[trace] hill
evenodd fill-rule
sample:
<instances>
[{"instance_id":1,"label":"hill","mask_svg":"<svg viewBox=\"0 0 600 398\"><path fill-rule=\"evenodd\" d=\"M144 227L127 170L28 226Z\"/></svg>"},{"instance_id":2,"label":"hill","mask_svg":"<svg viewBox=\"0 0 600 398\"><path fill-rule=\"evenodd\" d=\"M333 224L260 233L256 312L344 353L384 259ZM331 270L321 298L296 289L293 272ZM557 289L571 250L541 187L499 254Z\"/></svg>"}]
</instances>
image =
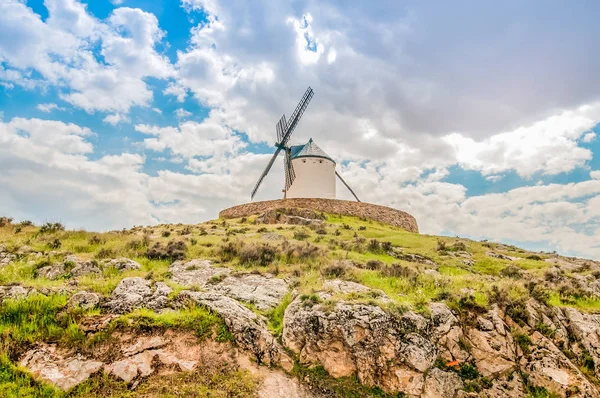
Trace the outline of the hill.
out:
<instances>
[{"instance_id":1,"label":"hill","mask_svg":"<svg viewBox=\"0 0 600 398\"><path fill-rule=\"evenodd\" d=\"M368 219L292 209L234 219L220 219L196 225L161 225L102 233L66 230L57 222L39 226L0 217L0 396L19 397L155 396L242 397L471 397L600 397L598 377L600 370L600 274L600 262L533 252L501 244L418 234Z\"/></svg>"}]
</instances>

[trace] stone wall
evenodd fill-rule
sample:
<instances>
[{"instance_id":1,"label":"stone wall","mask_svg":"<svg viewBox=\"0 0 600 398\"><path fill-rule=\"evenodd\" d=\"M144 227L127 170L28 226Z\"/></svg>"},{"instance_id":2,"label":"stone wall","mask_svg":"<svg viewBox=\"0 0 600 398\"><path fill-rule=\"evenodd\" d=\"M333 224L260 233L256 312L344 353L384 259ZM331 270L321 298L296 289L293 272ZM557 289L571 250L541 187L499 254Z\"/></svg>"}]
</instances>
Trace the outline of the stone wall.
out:
<instances>
[{"instance_id":1,"label":"stone wall","mask_svg":"<svg viewBox=\"0 0 600 398\"><path fill-rule=\"evenodd\" d=\"M305 198L295 198L291 199L286 199L248 203L223 210L219 213L219 218L235 218L246 217L252 215L262 214L268 210L274 210L288 208L306 208L327 213L329 213L366 218L394 226L402 228L410 232L418 233L418 227L415 218L406 212L383 206L360 202L329 199Z\"/></svg>"}]
</instances>

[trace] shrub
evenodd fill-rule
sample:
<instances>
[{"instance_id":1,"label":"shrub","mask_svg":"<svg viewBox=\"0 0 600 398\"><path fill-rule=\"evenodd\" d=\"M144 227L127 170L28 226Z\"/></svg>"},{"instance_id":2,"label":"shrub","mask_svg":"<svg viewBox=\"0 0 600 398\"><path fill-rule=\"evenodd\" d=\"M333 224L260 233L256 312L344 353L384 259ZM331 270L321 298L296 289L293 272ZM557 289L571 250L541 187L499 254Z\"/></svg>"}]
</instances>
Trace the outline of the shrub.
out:
<instances>
[{"instance_id":1,"label":"shrub","mask_svg":"<svg viewBox=\"0 0 600 398\"><path fill-rule=\"evenodd\" d=\"M22 227L27 227L34 226L33 222L29 220L25 220L21 222L18 225Z\"/></svg>"},{"instance_id":2,"label":"shrub","mask_svg":"<svg viewBox=\"0 0 600 398\"><path fill-rule=\"evenodd\" d=\"M192 227L188 225L189 226L186 226L181 230L178 232L180 236L186 235L190 235L192 232Z\"/></svg>"},{"instance_id":3,"label":"shrub","mask_svg":"<svg viewBox=\"0 0 600 398\"><path fill-rule=\"evenodd\" d=\"M202 236L208 235L208 233L204 227L200 227L199 230L199 235ZM217 227L213 225L214 228L213 229Z\"/></svg>"},{"instance_id":4,"label":"shrub","mask_svg":"<svg viewBox=\"0 0 600 398\"><path fill-rule=\"evenodd\" d=\"M113 250L112 249L102 248L96 253L95 257L99 259L104 259L111 258L115 257L115 254Z\"/></svg>"},{"instance_id":5,"label":"shrub","mask_svg":"<svg viewBox=\"0 0 600 398\"><path fill-rule=\"evenodd\" d=\"M165 231L163 231L161 235L163 237L169 237L171 234L171 232L167 230Z\"/></svg>"},{"instance_id":6,"label":"shrub","mask_svg":"<svg viewBox=\"0 0 600 398\"><path fill-rule=\"evenodd\" d=\"M148 248L145 254L149 259L166 259L174 261L181 260L185 259L187 247L183 241L169 241L165 248L160 242L156 242L152 248Z\"/></svg>"},{"instance_id":7,"label":"shrub","mask_svg":"<svg viewBox=\"0 0 600 398\"><path fill-rule=\"evenodd\" d=\"M505 311L508 316L512 318L515 322L522 326L528 323L528 315L525 304L523 300L516 300L510 302L507 306Z\"/></svg>"},{"instance_id":8,"label":"shrub","mask_svg":"<svg viewBox=\"0 0 600 398\"><path fill-rule=\"evenodd\" d=\"M460 367L458 371L459 376L464 380L472 380L477 379L480 375L476 367L472 364L465 362L464 362L460 364Z\"/></svg>"},{"instance_id":9,"label":"shrub","mask_svg":"<svg viewBox=\"0 0 600 398\"><path fill-rule=\"evenodd\" d=\"M394 264L381 269L380 274L385 277L393 277L411 279L409 278L414 278L418 275L413 269L404 266L400 264Z\"/></svg>"},{"instance_id":10,"label":"shrub","mask_svg":"<svg viewBox=\"0 0 600 398\"><path fill-rule=\"evenodd\" d=\"M97 235L95 235L91 237L88 242L91 245L97 245L105 243L106 242Z\"/></svg>"},{"instance_id":11,"label":"shrub","mask_svg":"<svg viewBox=\"0 0 600 398\"><path fill-rule=\"evenodd\" d=\"M370 260L366 263L365 268L371 270L376 270L380 269L385 265L382 261L376 260Z\"/></svg>"},{"instance_id":12,"label":"shrub","mask_svg":"<svg viewBox=\"0 0 600 398\"><path fill-rule=\"evenodd\" d=\"M65 227L61 223L57 222L46 222L41 226L39 231L41 234L48 233L54 233L60 231L64 231Z\"/></svg>"},{"instance_id":13,"label":"shrub","mask_svg":"<svg viewBox=\"0 0 600 398\"><path fill-rule=\"evenodd\" d=\"M316 230L316 233L320 235L327 235L327 233L326 229L322 228L320 228Z\"/></svg>"},{"instance_id":14,"label":"shrub","mask_svg":"<svg viewBox=\"0 0 600 398\"><path fill-rule=\"evenodd\" d=\"M268 232L267 228L265 227L261 227L257 229L258 234L259 233L263 233Z\"/></svg>"},{"instance_id":15,"label":"shrub","mask_svg":"<svg viewBox=\"0 0 600 398\"><path fill-rule=\"evenodd\" d=\"M511 264L512 265L509 265L505 268L500 271L501 275L507 277L509 277L515 279L521 279L523 274L521 269L520 268L516 266Z\"/></svg>"},{"instance_id":16,"label":"shrub","mask_svg":"<svg viewBox=\"0 0 600 398\"><path fill-rule=\"evenodd\" d=\"M238 248L236 244L232 242L227 242L227 243L220 245L217 251L217 255L221 258L222 261L224 261L228 262L233 260L238 254Z\"/></svg>"},{"instance_id":17,"label":"shrub","mask_svg":"<svg viewBox=\"0 0 600 398\"><path fill-rule=\"evenodd\" d=\"M307 242L305 245L290 245L285 242L283 243L282 248L286 257L288 261L300 259L301 260L308 260L316 258L321 252L318 247Z\"/></svg>"},{"instance_id":18,"label":"shrub","mask_svg":"<svg viewBox=\"0 0 600 398\"><path fill-rule=\"evenodd\" d=\"M305 231L301 230L303 231L295 231L293 235L293 239L299 240L303 240L307 239L310 235Z\"/></svg>"},{"instance_id":19,"label":"shrub","mask_svg":"<svg viewBox=\"0 0 600 398\"><path fill-rule=\"evenodd\" d=\"M261 266L266 266L272 263L276 259L278 252L277 248L268 244L256 245L252 244L242 246L239 252L240 264L244 265L251 264L257 264Z\"/></svg>"},{"instance_id":20,"label":"shrub","mask_svg":"<svg viewBox=\"0 0 600 398\"><path fill-rule=\"evenodd\" d=\"M338 278L346 274L346 267L343 262L337 261L325 267L321 270L321 272L325 277L329 277Z\"/></svg>"},{"instance_id":21,"label":"shrub","mask_svg":"<svg viewBox=\"0 0 600 398\"><path fill-rule=\"evenodd\" d=\"M542 261L544 259L538 255L534 254L531 255L527 256L526 259L538 261Z\"/></svg>"},{"instance_id":22,"label":"shrub","mask_svg":"<svg viewBox=\"0 0 600 398\"><path fill-rule=\"evenodd\" d=\"M529 348L533 343L533 342L530 337L526 335L521 333L517 333L514 337L516 344L520 347L524 354L529 354L530 352L530 348Z\"/></svg>"},{"instance_id":23,"label":"shrub","mask_svg":"<svg viewBox=\"0 0 600 398\"><path fill-rule=\"evenodd\" d=\"M2 227L7 226L11 224L13 220L14 219L10 217L6 217L2 216L1 218L0 216L0 227Z\"/></svg>"},{"instance_id":24,"label":"shrub","mask_svg":"<svg viewBox=\"0 0 600 398\"><path fill-rule=\"evenodd\" d=\"M197 243L198 242L197 239L193 238L190 239L190 244L193 246L195 246Z\"/></svg>"},{"instance_id":25,"label":"shrub","mask_svg":"<svg viewBox=\"0 0 600 398\"><path fill-rule=\"evenodd\" d=\"M365 231L367 229L366 226L360 226L359 229L359 231Z\"/></svg>"},{"instance_id":26,"label":"shrub","mask_svg":"<svg viewBox=\"0 0 600 398\"><path fill-rule=\"evenodd\" d=\"M51 249L59 249L62 245L61 241L57 238L49 242L48 242L47 246Z\"/></svg>"}]
</instances>

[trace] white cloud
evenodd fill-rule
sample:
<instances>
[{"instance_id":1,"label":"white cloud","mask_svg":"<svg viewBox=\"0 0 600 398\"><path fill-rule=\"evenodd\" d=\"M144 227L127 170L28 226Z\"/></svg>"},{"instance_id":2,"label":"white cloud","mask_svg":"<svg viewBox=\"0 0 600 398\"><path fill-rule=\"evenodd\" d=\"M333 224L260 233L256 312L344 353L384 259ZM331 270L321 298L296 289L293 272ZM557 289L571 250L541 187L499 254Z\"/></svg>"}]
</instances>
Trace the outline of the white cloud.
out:
<instances>
[{"instance_id":1,"label":"white cloud","mask_svg":"<svg viewBox=\"0 0 600 398\"><path fill-rule=\"evenodd\" d=\"M58 106L57 104L53 103L47 103L43 104L39 104L35 107L38 107L36 108L43 112L48 113L52 112L54 110L64 110L64 108Z\"/></svg>"},{"instance_id":2,"label":"white cloud","mask_svg":"<svg viewBox=\"0 0 600 398\"><path fill-rule=\"evenodd\" d=\"M163 40L164 34L158 27L158 21L154 15L141 10L123 7L115 9L106 21L101 21L89 14L85 5L75 0L48 0L44 3L48 9L48 19L44 21L22 2L0 2L0 58L6 66L0 68L0 79L6 84L17 84L27 88L54 85L60 89L60 98L91 113L96 110L127 113L132 106L148 106L154 96L143 79L149 77L165 79L174 76L175 71L167 58L156 51L156 44ZM97 59L92 49L99 45L103 61Z\"/></svg>"},{"instance_id":3,"label":"white cloud","mask_svg":"<svg viewBox=\"0 0 600 398\"><path fill-rule=\"evenodd\" d=\"M179 103L180 102L184 102L187 95L187 89L172 82L171 81L163 92L166 95L172 95L176 97Z\"/></svg>"},{"instance_id":4,"label":"white cloud","mask_svg":"<svg viewBox=\"0 0 600 398\"><path fill-rule=\"evenodd\" d=\"M590 176L591 178L596 180L600 180L600 170L590 171Z\"/></svg>"},{"instance_id":5,"label":"white cloud","mask_svg":"<svg viewBox=\"0 0 600 398\"><path fill-rule=\"evenodd\" d=\"M178 108L178 109L174 111L175 116L180 119L183 119L188 117L192 115L192 113L182 108Z\"/></svg>"},{"instance_id":6,"label":"white cloud","mask_svg":"<svg viewBox=\"0 0 600 398\"><path fill-rule=\"evenodd\" d=\"M153 111L159 114L162 114L162 110L161 110L158 108L152 108Z\"/></svg>"},{"instance_id":7,"label":"white cloud","mask_svg":"<svg viewBox=\"0 0 600 398\"><path fill-rule=\"evenodd\" d=\"M106 116L103 120L106 123L110 124L114 126L120 123L129 123L130 121L129 117L126 117L128 116L121 114L117 113L115 114L111 114Z\"/></svg>"},{"instance_id":8,"label":"white cloud","mask_svg":"<svg viewBox=\"0 0 600 398\"><path fill-rule=\"evenodd\" d=\"M596 136L596 133L592 132L590 132L586 134L582 137L582 142L587 143L589 143L595 140Z\"/></svg>"}]
</instances>

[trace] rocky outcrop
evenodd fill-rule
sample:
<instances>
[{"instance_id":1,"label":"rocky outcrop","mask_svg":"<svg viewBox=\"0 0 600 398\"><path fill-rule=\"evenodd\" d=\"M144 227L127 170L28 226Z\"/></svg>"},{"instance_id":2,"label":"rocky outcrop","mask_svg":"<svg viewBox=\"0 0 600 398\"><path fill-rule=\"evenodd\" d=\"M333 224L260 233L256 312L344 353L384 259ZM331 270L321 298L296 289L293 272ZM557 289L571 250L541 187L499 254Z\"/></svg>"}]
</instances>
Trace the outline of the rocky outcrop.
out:
<instances>
[{"instance_id":1,"label":"rocky outcrop","mask_svg":"<svg viewBox=\"0 0 600 398\"><path fill-rule=\"evenodd\" d=\"M37 276L43 278L51 280L56 280L62 277L66 276L67 272L63 263L49 265L39 268L37 271Z\"/></svg>"},{"instance_id":2,"label":"rocky outcrop","mask_svg":"<svg viewBox=\"0 0 600 398\"><path fill-rule=\"evenodd\" d=\"M75 355L66 357L57 352L55 346L42 346L26 353L20 362L20 365L26 367L32 374L36 378L52 384L64 391L68 391L83 381L87 379L93 374L100 371L104 365L102 362L88 359L80 355Z\"/></svg>"},{"instance_id":3,"label":"rocky outcrop","mask_svg":"<svg viewBox=\"0 0 600 398\"><path fill-rule=\"evenodd\" d=\"M356 374L359 380L364 384L381 387L389 391L422 391L424 380L422 373L431 368L436 358L437 350L435 346L428 338L424 337L430 326L428 321L420 315L410 312L398 317L386 312L377 306L339 302L332 309L319 304L313 304L299 296L286 309L284 320L283 342L286 347L298 355L301 362L307 364L320 364L334 377L350 376Z\"/></svg>"},{"instance_id":4,"label":"rocky outcrop","mask_svg":"<svg viewBox=\"0 0 600 398\"><path fill-rule=\"evenodd\" d=\"M402 211L383 206L360 202L330 199L302 198L277 200L258 202L254 202L229 208L224 210L219 213L219 218L239 218L263 214L270 210L290 209L291 208L308 209L321 212L366 218L390 225L399 227L411 232L418 232L418 227L415 218L407 213Z\"/></svg>"},{"instance_id":5,"label":"rocky outcrop","mask_svg":"<svg viewBox=\"0 0 600 398\"><path fill-rule=\"evenodd\" d=\"M287 283L283 280L268 275L246 274L231 276L231 269L222 267L214 267L210 260L192 260L187 262L179 261L173 263L170 268L173 281L185 286L201 287L208 291L216 292L232 298L256 305L259 310L268 310L277 306L289 290Z\"/></svg>"},{"instance_id":6,"label":"rocky outcrop","mask_svg":"<svg viewBox=\"0 0 600 398\"><path fill-rule=\"evenodd\" d=\"M288 209L269 209L256 218L256 223L261 224L288 224L293 225L316 226L320 226L324 224L323 217L324 219L323 213L319 213L309 209L295 208Z\"/></svg>"},{"instance_id":7,"label":"rocky outcrop","mask_svg":"<svg viewBox=\"0 0 600 398\"><path fill-rule=\"evenodd\" d=\"M243 349L251 353L259 364L274 365L278 365L287 370L291 370L293 363L283 349L269 331L263 321L253 312L236 301L230 298L220 294L188 291L182 291L179 296L180 301L191 301L205 306L221 316L234 337L237 344Z\"/></svg>"},{"instance_id":8,"label":"rocky outcrop","mask_svg":"<svg viewBox=\"0 0 600 398\"><path fill-rule=\"evenodd\" d=\"M15 260L16 260L17 256L14 254L9 252L6 247L5 245L0 244L0 267L2 267L8 265Z\"/></svg>"},{"instance_id":9,"label":"rocky outcrop","mask_svg":"<svg viewBox=\"0 0 600 398\"><path fill-rule=\"evenodd\" d=\"M155 285L152 281L138 277L129 277L123 279L117 286L112 293L109 301L104 305L108 310L114 313L125 313L130 311L135 308L143 307L157 311L164 309L168 304L168 296L173 290L163 282L156 282Z\"/></svg>"}]
</instances>

